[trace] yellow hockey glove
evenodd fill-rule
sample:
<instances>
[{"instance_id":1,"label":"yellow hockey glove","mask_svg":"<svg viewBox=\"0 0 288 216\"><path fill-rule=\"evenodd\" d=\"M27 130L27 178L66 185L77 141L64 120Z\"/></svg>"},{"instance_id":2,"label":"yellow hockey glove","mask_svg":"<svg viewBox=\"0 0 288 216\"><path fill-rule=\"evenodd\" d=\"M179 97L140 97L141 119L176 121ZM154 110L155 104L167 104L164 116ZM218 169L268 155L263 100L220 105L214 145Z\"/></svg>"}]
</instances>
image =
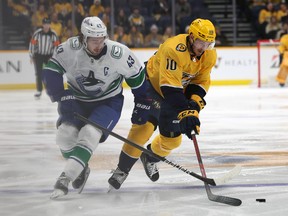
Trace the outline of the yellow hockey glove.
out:
<instances>
[{"instance_id":1,"label":"yellow hockey glove","mask_svg":"<svg viewBox=\"0 0 288 216\"><path fill-rule=\"evenodd\" d=\"M198 105L199 108L196 108L199 113L205 106L206 105L206 101L198 95L196 94L192 94L191 99L189 102L190 106L191 106L193 101L194 102Z\"/></svg>"}]
</instances>

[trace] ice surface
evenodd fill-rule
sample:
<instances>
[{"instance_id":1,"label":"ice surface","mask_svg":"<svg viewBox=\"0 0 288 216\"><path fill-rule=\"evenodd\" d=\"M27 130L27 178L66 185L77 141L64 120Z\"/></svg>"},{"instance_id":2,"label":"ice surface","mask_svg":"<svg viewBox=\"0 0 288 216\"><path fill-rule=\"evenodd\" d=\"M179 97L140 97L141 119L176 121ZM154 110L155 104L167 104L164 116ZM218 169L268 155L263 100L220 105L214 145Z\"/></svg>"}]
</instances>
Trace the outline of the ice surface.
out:
<instances>
[{"instance_id":1,"label":"ice surface","mask_svg":"<svg viewBox=\"0 0 288 216\"><path fill-rule=\"evenodd\" d=\"M52 104L48 97L44 94L41 100L35 101L31 90L19 91L0 91L0 215L27 216L72 216L77 215L86 216L90 215L117 216L174 216L195 215L199 216L248 215L287 216L288 212L287 202L288 196L288 88L260 89L248 86L216 87L212 86L206 98L207 105L200 115L201 125L201 133L197 138L208 177L213 178L220 177L238 164L243 166L241 173L226 184L210 188L214 194L235 197L243 201L242 205L238 207L229 206L209 201L202 182L183 172L164 163L160 163L160 178L158 182L152 182L147 178L140 162L137 162L120 190L108 193L108 179L111 175L110 171L116 167L122 142L112 137L98 147L90 162L91 173L83 192L79 195L71 187L68 195L58 200L49 200L56 179L64 168L65 164L55 143L55 123L57 119L56 104ZM200 173L192 141L183 136L182 145L171 154L168 159L194 172ZM114 131L120 135L126 137L130 126L130 117L133 105L133 97L128 89L124 91L125 101L123 112L120 120ZM265 203L256 202L256 199L266 199Z\"/></svg>"}]
</instances>

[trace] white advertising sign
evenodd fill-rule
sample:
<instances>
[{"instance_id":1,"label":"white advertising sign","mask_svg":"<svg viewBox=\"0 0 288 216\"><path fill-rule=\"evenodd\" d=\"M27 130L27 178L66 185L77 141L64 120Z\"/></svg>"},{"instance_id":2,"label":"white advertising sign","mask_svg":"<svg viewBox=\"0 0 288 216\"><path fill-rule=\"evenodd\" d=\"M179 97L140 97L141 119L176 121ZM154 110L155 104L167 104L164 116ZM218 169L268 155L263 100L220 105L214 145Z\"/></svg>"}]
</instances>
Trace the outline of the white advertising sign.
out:
<instances>
[{"instance_id":1,"label":"white advertising sign","mask_svg":"<svg viewBox=\"0 0 288 216\"><path fill-rule=\"evenodd\" d=\"M225 80L248 80L255 81L257 78L257 47L250 47L240 48L234 47L232 48L217 48L217 52L218 56L215 68L212 71L211 75L212 81ZM34 65L30 63L28 51L0 51L0 85L19 84L28 84L35 85L35 78ZM141 62L147 61L151 55L153 55L156 49L133 49L134 52Z\"/></svg>"},{"instance_id":2,"label":"white advertising sign","mask_svg":"<svg viewBox=\"0 0 288 216\"><path fill-rule=\"evenodd\" d=\"M35 83L35 74L34 65L30 63L30 59L29 55L27 51L1 51L0 54L0 85L3 84L28 84Z\"/></svg>"},{"instance_id":3,"label":"white advertising sign","mask_svg":"<svg viewBox=\"0 0 288 216\"><path fill-rule=\"evenodd\" d=\"M216 65L212 71L211 76L212 80L238 80L236 79L245 80L253 80L257 79L257 50L255 46L251 48L217 48L217 54L218 58L217 59Z\"/></svg>"}]
</instances>

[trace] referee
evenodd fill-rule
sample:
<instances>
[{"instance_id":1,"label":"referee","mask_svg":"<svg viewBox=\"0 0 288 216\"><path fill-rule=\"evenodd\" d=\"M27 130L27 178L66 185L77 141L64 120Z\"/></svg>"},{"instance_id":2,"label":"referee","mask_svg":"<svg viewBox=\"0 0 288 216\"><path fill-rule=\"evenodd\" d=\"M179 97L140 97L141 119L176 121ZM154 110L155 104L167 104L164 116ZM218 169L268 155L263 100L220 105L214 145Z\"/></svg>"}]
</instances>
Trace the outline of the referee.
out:
<instances>
[{"instance_id":1,"label":"referee","mask_svg":"<svg viewBox=\"0 0 288 216\"><path fill-rule=\"evenodd\" d=\"M60 42L58 37L54 31L50 28L51 22L49 18L44 18L42 21L42 27L35 31L31 39L29 46L29 53L31 61L31 63L33 62L35 67L36 83L36 87L37 91L34 95L35 99L40 99L41 94L43 89L42 80L42 72L43 64L46 64L48 61L52 56L54 49L58 46Z\"/></svg>"}]
</instances>

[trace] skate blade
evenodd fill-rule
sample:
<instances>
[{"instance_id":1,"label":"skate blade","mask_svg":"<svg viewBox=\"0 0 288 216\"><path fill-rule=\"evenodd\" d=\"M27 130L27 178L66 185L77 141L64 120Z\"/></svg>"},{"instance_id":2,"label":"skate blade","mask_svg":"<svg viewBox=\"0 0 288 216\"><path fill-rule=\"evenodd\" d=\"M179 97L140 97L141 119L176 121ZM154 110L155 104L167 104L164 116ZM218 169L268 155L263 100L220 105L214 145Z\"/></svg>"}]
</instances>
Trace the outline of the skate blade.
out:
<instances>
[{"instance_id":1,"label":"skate blade","mask_svg":"<svg viewBox=\"0 0 288 216\"><path fill-rule=\"evenodd\" d=\"M66 195L62 190L56 189L55 189L50 196L50 199L53 200L57 199L58 198L62 197Z\"/></svg>"},{"instance_id":2,"label":"skate blade","mask_svg":"<svg viewBox=\"0 0 288 216\"><path fill-rule=\"evenodd\" d=\"M88 167L89 171L88 169L87 172L85 175L85 180L81 186L78 190L78 194L81 194L84 188L84 186L85 186L87 181L90 174L90 170Z\"/></svg>"},{"instance_id":3,"label":"skate blade","mask_svg":"<svg viewBox=\"0 0 288 216\"><path fill-rule=\"evenodd\" d=\"M107 192L108 193L115 191L117 190L112 186L109 184L109 186Z\"/></svg>"}]
</instances>

